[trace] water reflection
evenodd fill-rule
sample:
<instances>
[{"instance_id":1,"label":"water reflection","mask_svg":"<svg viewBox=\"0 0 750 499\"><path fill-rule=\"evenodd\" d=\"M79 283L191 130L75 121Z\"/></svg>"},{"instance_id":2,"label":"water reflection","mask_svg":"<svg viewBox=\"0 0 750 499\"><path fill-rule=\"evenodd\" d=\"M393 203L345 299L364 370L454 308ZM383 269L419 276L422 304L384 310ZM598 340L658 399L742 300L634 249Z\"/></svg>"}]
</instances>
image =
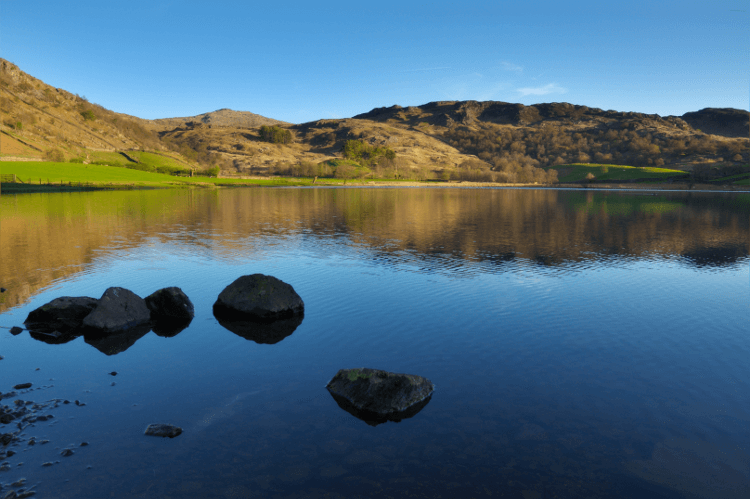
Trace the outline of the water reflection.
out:
<instances>
[{"instance_id":1,"label":"water reflection","mask_svg":"<svg viewBox=\"0 0 750 499\"><path fill-rule=\"evenodd\" d=\"M750 226L750 194L661 193L647 196L632 193L531 190L387 189L257 189L214 192L199 191L127 192L5 195L0 198L2 230L0 241L0 285L9 289L0 295L0 312L19 305L41 290L106 258L126 258L131 250L161 244L176 245L184 251L203 252L217 259L233 260L266 251L266 243L284 244L285 238L301 236L319 246L342 237L371 253L374 260L387 265L425 261L424 267L451 272L474 263L486 263L495 268L515 259L525 259L545 267L556 266L564 269L614 254L625 259L657 254L667 257L684 255L684 263L699 266L732 266L750 254L747 237Z\"/></svg>"},{"instance_id":2,"label":"water reflection","mask_svg":"<svg viewBox=\"0 0 750 499\"><path fill-rule=\"evenodd\" d=\"M297 329L304 319L303 315L295 316L287 319L269 320L232 320L224 318L221 314L215 316L220 325L235 334L247 340L253 341L259 344L275 344L290 336Z\"/></svg>"},{"instance_id":3,"label":"water reflection","mask_svg":"<svg viewBox=\"0 0 750 499\"><path fill-rule=\"evenodd\" d=\"M151 331L151 325L141 325L119 332L105 334L89 332L84 332L84 338L85 342L108 356L116 355L125 351L131 347L141 338Z\"/></svg>"},{"instance_id":4,"label":"water reflection","mask_svg":"<svg viewBox=\"0 0 750 499\"><path fill-rule=\"evenodd\" d=\"M332 392L329 392L339 407L353 416L369 425L374 427L389 421L398 423L405 419L412 418L422 410L430 402L432 395L413 405L404 411L397 412L386 415L378 414L374 412L359 409L347 399Z\"/></svg>"}]
</instances>

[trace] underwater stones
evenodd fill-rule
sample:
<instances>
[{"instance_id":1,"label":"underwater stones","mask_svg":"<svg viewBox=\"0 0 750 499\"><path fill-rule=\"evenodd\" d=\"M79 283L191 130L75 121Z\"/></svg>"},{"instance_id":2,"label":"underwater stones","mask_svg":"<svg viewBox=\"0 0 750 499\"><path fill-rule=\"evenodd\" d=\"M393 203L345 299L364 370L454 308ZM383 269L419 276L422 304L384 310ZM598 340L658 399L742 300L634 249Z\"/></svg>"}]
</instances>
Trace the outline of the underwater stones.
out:
<instances>
[{"instance_id":1,"label":"underwater stones","mask_svg":"<svg viewBox=\"0 0 750 499\"><path fill-rule=\"evenodd\" d=\"M372 425L376 425L386 421L399 421L413 416L428 404L434 389L433 383L427 379L416 375L394 373L375 369L363 368L361 369L342 369L330 380L326 387L341 408Z\"/></svg>"},{"instance_id":2,"label":"underwater stones","mask_svg":"<svg viewBox=\"0 0 750 499\"><path fill-rule=\"evenodd\" d=\"M274 277L261 274L242 276L226 287L220 294L213 307L214 315L218 318L233 320L260 319L280 319L304 315L304 303L292 286Z\"/></svg>"},{"instance_id":3,"label":"underwater stones","mask_svg":"<svg viewBox=\"0 0 750 499\"><path fill-rule=\"evenodd\" d=\"M158 290L144 299L146 305L150 311L153 317L173 317L187 319L192 319L194 316L194 307L191 301L179 287L166 287Z\"/></svg>"},{"instance_id":4,"label":"underwater stones","mask_svg":"<svg viewBox=\"0 0 750 499\"><path fill-rule=\"evenodd\" d=\"M173 438L181 434L183 430L179 427L167 424L150 424L145 431L145 435L162 437L166 437Z\"/></svg>"},{"instance_id":5,"label":"underwater stones","mask_svg":"<svg viewBox=\"0 0 750 499\"><path fill-rule=\"evenodd\" d=\"M108 333L126 330L147 323L150 319L150 312L143 299L131 291L121 287L109 287L97 302L96 307L83 321L83 326L92 329Z\"/></svg>"},{"instance_id":6,"label":"underwater stones","mask_svg":"<svg viewBox=\"0 0 750 499\"><path fill-rule=\"evenodd\" d=\"M44 332L61 331L67 331L81 327L83 319L87 316L96 308L97 300L89 297L75 297L63 296L55 299L29 313L24 323L32 332L40 331Z\"/></svg>"}]
</instances>

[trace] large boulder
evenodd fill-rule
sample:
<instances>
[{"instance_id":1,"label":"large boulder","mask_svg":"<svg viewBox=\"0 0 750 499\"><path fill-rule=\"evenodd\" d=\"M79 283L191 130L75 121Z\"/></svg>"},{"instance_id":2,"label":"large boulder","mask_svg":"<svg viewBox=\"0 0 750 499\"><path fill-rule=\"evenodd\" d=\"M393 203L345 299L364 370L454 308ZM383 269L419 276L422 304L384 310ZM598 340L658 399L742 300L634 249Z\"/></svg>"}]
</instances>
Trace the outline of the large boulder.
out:
<instances>
[{"instance_id":1,"label":"large boulder","mask_svg":"<svg viewBox=\"0 0 750 499\"><path fill-rule=\"evenodd\" d=\"M107 333L122 331L148 323L150 319L150 312L143 299L131 291L121 287L112 287L107 289L97 303L96 307L83 321L83 327Z\"/></svg>"},{"instance_id":2,"label":"large boulder","mask_svg":"<svg viewBox=\"0 0 750 499\"><path fill-rule=\"evenodd\" d=\"M330 380L326 387L341 408L372 425L376 425L386 421L399 421L413 416L428 404L435 387L430 380L416 375L394 373L376 369L362 368L360 369L342 369Z\"/></svg>"},{"instance_id":3,"label":"large boulder","mask_svg":"<svg viewBox=\"0 0 750 499\"><path fill-rule=\"evenodd\" d=\"M304 303L292 286L274 277L261 274L255 274L240 277L222 291L213 307L215 316L225 319L279 319L303 315L304 311Z\"/></svg>"},{"instance_id":4,"label":"large boulder","mask_svg":"<svg viewBox=\"0 0 750 499\"><path fill-rule=\"evenodd\" d=\"M31 332L50 333L57 331L63 333L82 327L82 321L96 308L97 300L89 297L75 297L63 296L55 299L29 313L24 323Z\"/></svg>"},{"instance_id":5,"label":"large boulder","mask_svg":"<svg viewBox=\"0 0 750 499\"><path fill-rule=\"evenodd\" d=\"M169 287L160 289L145 298L144 300L153 317L174 317L188 319L194 318L194 305L181 289L177 287Z\"/></svg>"}]
</instances>

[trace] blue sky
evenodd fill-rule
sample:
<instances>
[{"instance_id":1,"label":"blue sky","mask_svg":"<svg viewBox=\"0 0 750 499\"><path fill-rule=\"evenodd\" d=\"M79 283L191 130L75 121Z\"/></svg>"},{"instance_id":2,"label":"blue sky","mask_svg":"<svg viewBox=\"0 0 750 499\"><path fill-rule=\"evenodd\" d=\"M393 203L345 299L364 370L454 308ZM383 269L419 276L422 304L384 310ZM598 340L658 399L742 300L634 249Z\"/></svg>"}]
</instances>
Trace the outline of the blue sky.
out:
<instances>
[{"instance_id":1,"label":"blue sky","mask_svg":"<svg viewBox=\"0 0 750 499\"><path fill-rule=\"evenodd\" d=\"M674 115L709 107L750 108L750 0L711 0L489 1L318 2L183 1L76 1L0 0L0 55L44 82L83 96L109 109L148 119L195 115L227 107L294 123L323 119L350 117L379 106L418 105L437 100L493 100L517 103L566 102L605 109Z\"/></svg>"}]
</instances>

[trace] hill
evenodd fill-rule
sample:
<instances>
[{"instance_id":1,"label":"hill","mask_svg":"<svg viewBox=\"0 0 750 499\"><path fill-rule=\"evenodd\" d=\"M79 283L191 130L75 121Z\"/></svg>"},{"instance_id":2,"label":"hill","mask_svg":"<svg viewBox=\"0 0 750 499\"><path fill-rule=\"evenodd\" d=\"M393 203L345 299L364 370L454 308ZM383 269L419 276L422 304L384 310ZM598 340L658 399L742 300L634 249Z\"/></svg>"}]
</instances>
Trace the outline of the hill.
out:
<instances>
[{"instance_id":1,"label":"hill","mask_svg":"<svg viewBox=\"0 0 750 499\"><path fill-rule=\"evenodd\" d=\"M289 123L269 118L249 112L243 111L236 111L224 108L216 111L191 117L157 119L149 121L150 127L159 131L171 130L176 128L185 127L196 127L207 126L208 128L215 127L231 127L248 128L259 127L263 125L290 125Z\"/></svg>"},{"instance_id":2,"label":"hill","mask_svg":"<svg viewBox=\"0 0 750 499\"><path fill-rule=\"evenodd\" d=\"M190 117L147 120L111 111L66 90L55 88L29 75L10 62L0 59L0 158L19 157L65 161L101 162L132 167L137 164L170 170L219 166L224 174L355 175L406 178L433 178L512 182L549 181L561 165L594 163L614 166L659 167L691 173L695 179L704 180L748 173L750 121L746 110L708 108L678 117L600 109L566 103L542 103L529 106L504 102L444 101L409 107L381 107L347 119L314 121L295 125L248 112L225 109ZM263 127L275 127L277 140L264 133ZM147 151L151 154L137 154L133 151Z\"/></svg>"}]
</instances>

